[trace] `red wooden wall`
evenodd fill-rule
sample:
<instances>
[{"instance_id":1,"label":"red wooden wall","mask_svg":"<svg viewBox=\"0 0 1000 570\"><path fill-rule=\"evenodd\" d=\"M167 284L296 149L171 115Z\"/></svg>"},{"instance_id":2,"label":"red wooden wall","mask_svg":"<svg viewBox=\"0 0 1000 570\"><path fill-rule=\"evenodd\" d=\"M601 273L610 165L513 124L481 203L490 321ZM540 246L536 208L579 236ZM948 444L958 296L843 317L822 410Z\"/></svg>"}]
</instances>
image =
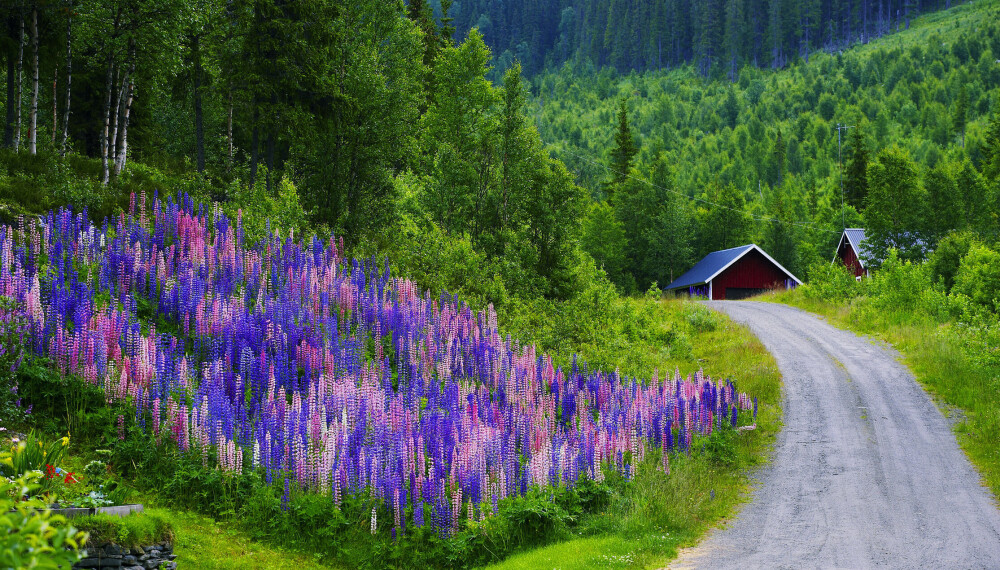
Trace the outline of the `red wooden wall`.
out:
<instances>
[{"instance_id":1,"label":"red wooden wall","mask_svg":"<svg viewBox=\"0 0 1000 570\"><path fill-rule=\"evenodd\" d=\"M865 270L861 265L855 252L846 239L845 238L842 242L837 254L838 258L844 263L853 274L856 277L865 275Z\"/></svg>"},{"instance_id":2,"label":"red wooden wall","mask_svg":"<svg viewBox=\"0 0 1000 570\"><path fill-rule=\"evenodd\" d=\"M787 275L757 250L752 250L714 279L712 283L712 300L726 300L726 289L730 287L752 289L766 289L776 287L784 288Z\"/></svg>"}]
</instances>

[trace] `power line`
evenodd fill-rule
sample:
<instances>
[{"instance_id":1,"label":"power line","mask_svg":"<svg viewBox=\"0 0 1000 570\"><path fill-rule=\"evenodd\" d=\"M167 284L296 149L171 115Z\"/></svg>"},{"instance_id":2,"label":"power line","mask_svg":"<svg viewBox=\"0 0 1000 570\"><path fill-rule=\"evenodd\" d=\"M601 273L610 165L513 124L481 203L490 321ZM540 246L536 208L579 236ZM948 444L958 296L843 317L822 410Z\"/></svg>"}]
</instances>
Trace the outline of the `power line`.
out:
<instances>
[{"instance_id":1,"label":"power line","mask_svg":"<svg viewBox=\"0 0 1000 570\"><path fill-rule=\"evenodd\" d=\"M759 216L746 211L710 201L705 199L694 196L690 196L678 190L663 187L655 184L648 180L634 177L629 173L623 174L631 180L645 184L655 188L681 196L685 198L723 209L745 214L758 221L765 222L800 226L836 234L841 233L835 231L820 227L816 223L810 222L791 221L786 222L776 218L768 216ZM620 174L603 164L563 148L556 150L575 157L590 164L601 168L613 174ZM546 146L551 148L556 149L556 145L547 143Z\"/></svg>"}]
</instances>

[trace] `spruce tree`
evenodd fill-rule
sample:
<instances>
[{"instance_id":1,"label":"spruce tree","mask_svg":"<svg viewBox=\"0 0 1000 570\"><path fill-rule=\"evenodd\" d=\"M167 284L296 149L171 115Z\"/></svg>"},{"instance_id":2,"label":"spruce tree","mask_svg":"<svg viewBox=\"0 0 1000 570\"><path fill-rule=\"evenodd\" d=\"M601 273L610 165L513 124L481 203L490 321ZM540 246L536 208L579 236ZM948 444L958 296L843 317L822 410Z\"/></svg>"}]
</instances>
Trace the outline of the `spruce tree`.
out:
<instances>
[{"instance_id":1,"label":"spruce tree","mask_svg":"<svg viewBox=\"0 0 1000 570\"><path fill-rule=\"evenodd\" d=\"M985 138L982 147L983 160L982 161L982 172L987 181L992 185L996 185L1000 177L1000 99L995 104L986 129Z\"/></svg>"},{"instance_id":2,"label":"spruce tree","mask_svg":"<svg viewBox=\"0 0 1000 570\"><path fill-rule=\"evenodd\" d=\"M772 181L775 186L779 187L783 184L786 168L786 146L780 128L779 128L775 139L772 153L773 157L774 178Z\"/></svg>"},{"instance_id":3,"label":"spruce tree","mask_svg":"<svg viewBox=\"0 0 1000 570\"><path fill-rule=\"evenodd\" d=\"M453 3L453 0L441 0L440 4L442 13L440 33L440 38L441 46L445 48L449 47L453 45L453 35L456 29L453 24L454 18L449 16L449 11Z\"/></svg>"},{"instance_id":4,"label":"spruce tree","mask_svg":"<svg viewBox=\"0 0 1000 570\"><path fill-rule=\"evenodd\" d=\"M610 154L610 167L612 171L612 178L605 186L609 198L613 195L614 191L627 180L632 167L633 161L639 150L635 144L632 135L628 117L627 98L621 98L618 116L618 128L614 138L615 145Z\"/></svg>"},{"instance_id":5,"label":"spruce tree","mask_svg":"<svg viewBox=\"0 0 1000 570\"><path fill-rule=\"evenodd\" d=\"M968 100L967 90L963 83L959 90L953 111L953 127L956 133L960 135L962 148L964 148L965 136L965 130L967 118Z\"/></svg>"},{"instance_id":6,"label":"spruce tree","mask_svg":"<svg viewBox=\"0 0 1000 570\"><path fill-rule=\"evenodd\" d=\"M420 28L424 35L423 39L424 49L423 61L426 67L430 70L440 49L440 41L437 34L436 26L434 22L432 8L426 0L410 0L407 10L407 17L412 21ZM432 73L428 71L428 79Z\"/></svg>"},{"instance_id":7,"label":"spruce tree","mask_svg":"<svg viewBox=\"0 0 1000 570\"><path fill-rule=\"evenodd\" d=\"M860 122L850 133L848 141L848 153L844 173L844 190L846 202L860 211L864 205L868 190L868 181L867 174L869 158L869 153L862 128Z\"/></svg>"}]
</instances>

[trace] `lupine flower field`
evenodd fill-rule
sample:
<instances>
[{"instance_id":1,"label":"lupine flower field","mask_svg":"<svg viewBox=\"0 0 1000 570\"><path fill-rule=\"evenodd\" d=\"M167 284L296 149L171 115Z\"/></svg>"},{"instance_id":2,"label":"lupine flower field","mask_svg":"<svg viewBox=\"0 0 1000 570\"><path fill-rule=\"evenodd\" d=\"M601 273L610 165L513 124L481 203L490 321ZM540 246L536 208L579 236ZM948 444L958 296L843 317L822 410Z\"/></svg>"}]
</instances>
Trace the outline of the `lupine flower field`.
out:
<instances>
[{"instance_id":1,"label":"lupine flower field","mask_svg":"<svg viewBox=\"0 0 1000 570\"><path fill-rule=\"evenodd\" d=\"M663 470L669 473L668 452L688 449L694 437L756 416L756 402L727 382L716 382L702 376L637 379L589 369L582 362L559 368L550 356L500 333L492 307L479 313L447 293L437 297L392 274L384 263L347 259L341 243L273 234L258 243L246 243L241 221L181 196L153 200L150 215L143 203L97 227L84 212L60 211L0 228L0 293L24 304L34 353L47 356L62 373L78 375L103 391L108 402L129 403L146 429L227 472L260 468L270 483L287 491L293 486L328 494L338 506L345 496L366 496L385 506L392 520L372 520L372 532L390 525L396 533L427 524L446 537L462 520L489 517L505 497L524 495L533 486L573 486L583 477L601 481L610 469L630 478L646 455L658 449ZM156 330L155 322L170 323L169 331Z\"/></svg>"}]
</instances>

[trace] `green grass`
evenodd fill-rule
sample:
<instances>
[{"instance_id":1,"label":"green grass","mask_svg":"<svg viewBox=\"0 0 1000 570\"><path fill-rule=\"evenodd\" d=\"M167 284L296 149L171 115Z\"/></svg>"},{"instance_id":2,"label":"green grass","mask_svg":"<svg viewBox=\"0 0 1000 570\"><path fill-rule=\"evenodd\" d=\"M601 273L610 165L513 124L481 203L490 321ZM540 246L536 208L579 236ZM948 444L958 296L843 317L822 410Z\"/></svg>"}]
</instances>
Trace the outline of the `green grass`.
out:
<instances>
[{"instance_id":1,"label":"green grass","mask_svg":"<svg viewBox=\"0 0 1000 570\"><path fill-rule=\"evenodd\" d=\"M254 541L228 524L221 524L210 518L189 512L160 508L151 508L148 512L172 525L175 535L174 546L179 568L195 570L219 570L256 568L302 570L332 568L313 556Z\"/></svg>"},{"instance_id":2,"label":"green grass","mask_svg":"<svg viewBox=\"0 0 1000 570\"><path fill-rule=\"evenodd\" d=\"M557 568L564 570L599 568L627 568L637 566L648 566L674 557L680 544L691 538L665 534L658 536L651 536L646 539L626 539L619 536L607 536L583 538L560 543L509 558L502 563L489 568L500 570L533 570L547 568ZM664 557L651 556L647 553L655 551L665 553Z\"/></svg>"},{"instance_id":3,"label":"green grass","mask_svg":"<svg viewBox=\"0 0 1000 570\"><path fill-rule=\"evenodd\" d=\"M868 298L861 297L848 304L836 304L806 297L802 289L765 296L763 300L787 304L825 317L831 324L887 342L900 352L903 361L921 384L932 396L944 413L952 418L957 440L996 498L1000 497L1000 385L1000 367L992 366L973 358L956 322L940 323L930 317L905 311L873 310Z\"/></svg>"},{"instance_id":4,"label":"green grass","mask_svg":"<svg viewBox=\"0 0 1000 570\"><path fill-rule=\"evenodd\" d=\"M159 512L151 511L123 517L104 514L76 518L71 521L73 525L79 529L88 533L89 537L87 543L92 545L97 544L115 543L127 547L137 547L153 545L174 540L175 535L173 527Z\"/></svg>"},{"instance_id":5,"label":"green grass","mask_svg":"<svg viewBox=\"0 0 1000 570\"><path fill-rule=\"evenodd\" d=\"M637 365L637 372L646 374L655 366L662 373L678 368L685 374L701 368L712 378L733 378L738 389L759 398L760 406L756 430L725 438L710 439L704 452L697 441L691 455L677 454L671 456L671 472L668 476L655 469L652 461L645 463L624 493L613 498L606 511L580 524L580 537L515 555L491 568L503 569L538 568L599 568L660 567L676 557L679 548L693 544L709 529L735 514L738 508L748 497L753 475L767 460L770 447L781 426L781 379L774 359L748 329L734 323L724 316L687 301L652 301L648 299L631 299L638 310L659 321L656 326L674 330L673 345L644 347L646 354Z\"/></svg>"}]
</instances>

